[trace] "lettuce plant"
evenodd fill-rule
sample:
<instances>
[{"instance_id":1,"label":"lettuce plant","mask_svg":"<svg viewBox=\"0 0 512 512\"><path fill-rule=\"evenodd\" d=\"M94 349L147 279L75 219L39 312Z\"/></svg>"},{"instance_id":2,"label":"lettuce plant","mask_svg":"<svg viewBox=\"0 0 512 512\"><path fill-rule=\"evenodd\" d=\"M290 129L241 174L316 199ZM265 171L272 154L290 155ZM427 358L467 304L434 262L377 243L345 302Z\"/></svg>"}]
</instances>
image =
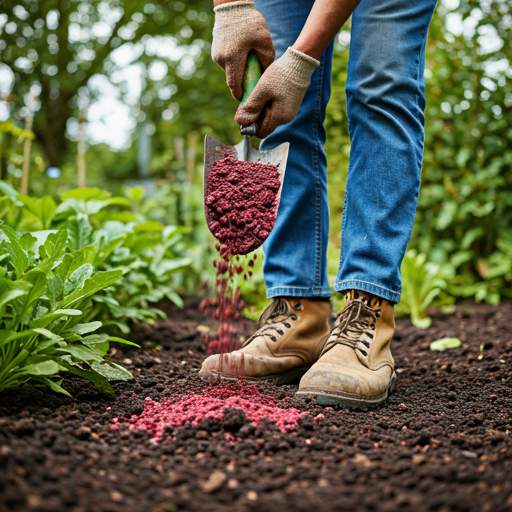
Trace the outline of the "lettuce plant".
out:
<instances>
[{"instance_id":1,"label":"lettuce plant","mask_svg":"<svg viewBox=\"0 0 512 512\"><path fill-rule=\"evenodd\" d=\"M413 324L418 327L423 328L428 328L431 324L431 318L427 316L426 312L429 307L436 306L445 308L454 304L454 299L445 293L448 284L443 277L441 269L439 265L426 261L426 254L418 254L413 248L406 252L401 268L402 280L402 295L400 303L396 307L397 314L405 314L409 315Z\"/></svg>"}]
</instances>

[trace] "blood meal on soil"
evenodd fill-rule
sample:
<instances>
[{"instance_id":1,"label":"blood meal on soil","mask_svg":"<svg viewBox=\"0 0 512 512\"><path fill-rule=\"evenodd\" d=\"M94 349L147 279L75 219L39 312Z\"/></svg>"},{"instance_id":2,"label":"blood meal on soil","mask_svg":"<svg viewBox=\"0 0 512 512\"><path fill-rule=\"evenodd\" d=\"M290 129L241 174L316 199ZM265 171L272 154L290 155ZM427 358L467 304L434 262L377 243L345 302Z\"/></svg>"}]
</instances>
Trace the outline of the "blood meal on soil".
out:
<instances>
[{"instance_id":1,"label":"blood meal on soil","mask_svg":"<svg viewBox=\"0 0 512 512\"><path fill-rule=\"evenodd\" d=\"M261 394L257 385L238 385L228 384L205 389L200 395L194 393L175 400L164 400L160 402L153 401L149 398L145 400L144 409L141 415L133 415L130 419L124 418L114 418L111 429L119 429L120 423L129 423L129 430L145 430L153 434L152 441L158 442L169 439L165 437L166 428L187 425L198 427L204 420L211 419L223 420L226 409L235 409L243 412L248 420L256 427L264 417L273 422L283 432L296 428L300 417L310 414L293 408L284 409L276 406L278 400L270 395ZM227 433L225 438L230 441L236 441L235 437Z\"/></svg>"}]
</instances>

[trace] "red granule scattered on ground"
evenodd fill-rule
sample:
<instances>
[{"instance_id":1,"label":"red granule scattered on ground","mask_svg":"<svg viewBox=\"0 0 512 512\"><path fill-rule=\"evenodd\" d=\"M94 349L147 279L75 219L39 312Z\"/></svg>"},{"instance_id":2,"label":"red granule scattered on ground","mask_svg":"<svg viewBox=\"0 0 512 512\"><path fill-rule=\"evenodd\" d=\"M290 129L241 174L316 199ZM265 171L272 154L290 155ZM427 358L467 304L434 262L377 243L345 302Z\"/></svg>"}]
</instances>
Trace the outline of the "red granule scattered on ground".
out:
<instances>
[{"instance_id":1,"label":"red granule scattered on ground","mask_svg":"<svg viewBox=\"0 0 512 512\"><path fill-rule=\"evenodd\" d=\"M174 400L165 400L161 402L155 402L150 399L146 399L144 409L140 416L133 415L129 422L129 430L146 430L153 434L153 441L161 441L167 426L177 427L186 424L196 427L204 420L208 418L223 419L224 411L229 408L242 410L256 427L263 418L267 418L276 422L276 426L283 432L296 428L299 418L309 413L292 408L284 409L276 406L278 400L271 396L260 394L258 386L252 385L239 386L231 385L224 385L205 389L201 395L193 394ZM119 429L119 423L129 421L123 418L115 418L110 428Z\"/></svg>"},{"instance_id":2,"label":"red granule scattered on ground","mask_svg":"<svg viewBox=\"0 0 512 512\"><path fill-rule=\"evenodd\" d=\"M241 161L231 157L226 157L214 163L211 168L207 183L207 191L205 200L207 221L210 229L214 235L222 243L222 251L232 255L249 253L261 245L268 236L274 225L277 213L277 197L281 186L279 176L278 167L271 164Z\"/></svg>"},{"instance_id":3,"label":"red granule scattered on ground","mask_svg":"<svg viewBox=\"0 0 512 512\"><path fill-rule=\"evenodd\" d=\"M205 298L200 305L200 310L206 315L220 322L217 331L213 337L208 332L205 336L206 349L209 354L227 353L240 348L239 337L239 328L245 303L240 297L240 287L234 285L233 279L235 275L241 275L245 279L252 276L252 272L246 268L254 266L254 261L259 257L255 253L248 261L242 262L239 256L231 257L225 255L212 263L216 269L215 290L215 296Z\"/></svg>"}]
</instances>

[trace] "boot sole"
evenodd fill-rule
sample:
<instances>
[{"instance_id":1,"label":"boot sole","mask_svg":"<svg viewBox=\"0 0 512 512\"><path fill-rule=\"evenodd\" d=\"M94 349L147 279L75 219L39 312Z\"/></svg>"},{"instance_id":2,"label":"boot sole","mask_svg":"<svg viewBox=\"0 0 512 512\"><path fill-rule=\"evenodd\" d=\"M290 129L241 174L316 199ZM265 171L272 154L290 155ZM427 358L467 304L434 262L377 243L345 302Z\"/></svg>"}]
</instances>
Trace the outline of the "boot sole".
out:
<instances>
[{"instance_id":1,"label":"boot sole","mask_svg":"<svg viewBox=\"0 0 512 512\"><path fill-rule=\"evenodd\" d=\"M380 395L369 397L361 395L355 395L329 390L322 389L308 388L297 391L296 395L307 396L316 396L316 401L319 405L330 406L338 408L374 408L380 406L389 396L394 388L397 376L395 371L389 385L385 392Z\"/></svg>"},{"instance_id":2,"label":"boot sole","mask_svg":"<svg viewBox=\"0 0 512 512\"><path fill-rule=\"evenodd\" d=\"M306 367L298 368L282 374L277 374L260 377L252 377L240 376L213 371L199 371L199 377L210 384L218 384L222 382L237 382L241 381L248 382L269 382L278 385L284 385L299 380L311 367Z\"/></svg>"}]
</instances>

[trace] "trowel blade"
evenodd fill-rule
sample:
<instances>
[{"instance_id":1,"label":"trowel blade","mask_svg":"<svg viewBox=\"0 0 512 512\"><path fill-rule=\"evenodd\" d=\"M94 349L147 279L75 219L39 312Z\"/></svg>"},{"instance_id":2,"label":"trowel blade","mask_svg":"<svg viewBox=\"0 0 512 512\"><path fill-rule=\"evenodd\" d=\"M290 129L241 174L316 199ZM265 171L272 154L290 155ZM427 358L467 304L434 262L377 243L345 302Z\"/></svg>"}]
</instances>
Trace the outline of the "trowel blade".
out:
<instances>
[{"instance_id":1,"label":"trowel blade","mask_svg":"<svg viewBox=\"0 0 512 512\"><path fill-rule=\"evenodd\" d=\"M239 160L246 160L244 157L244 140L235 146L230 146L223 143L210 135L206 135L205 139L204 154L204 176L203 185L204 199L207 197L208 179L212 167L215 162L227 157L237 158ZM249 157L246 161L275 165L278 167L279 177L281 185L276 198L276 214L279 205L286 168L289 149L289 143L285 142L274 148L269 150L257 150L251 146L249 152ZM205 215L209 229L214 234L211 228L212 220L208 209L204 203Z\"/></svg>"}]
</instances>

